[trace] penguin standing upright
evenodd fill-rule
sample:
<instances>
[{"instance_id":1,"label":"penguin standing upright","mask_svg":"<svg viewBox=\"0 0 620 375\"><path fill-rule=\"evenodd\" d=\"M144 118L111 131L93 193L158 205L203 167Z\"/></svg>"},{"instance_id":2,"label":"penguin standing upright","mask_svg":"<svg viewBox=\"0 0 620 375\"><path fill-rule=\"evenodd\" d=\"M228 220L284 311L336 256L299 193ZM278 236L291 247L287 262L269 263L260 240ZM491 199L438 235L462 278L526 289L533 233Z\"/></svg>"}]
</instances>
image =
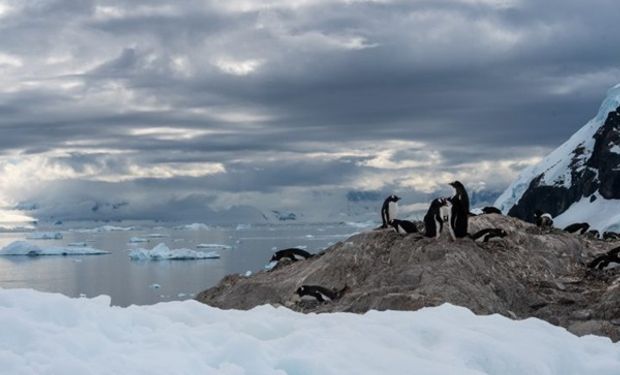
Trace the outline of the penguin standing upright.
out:
<instances>
[{"instance_id":1,"label":"penguin standing upright","mask_svg":"<svg viewBox=\"0 0 620 375\"><path fill-rule=\"evenodd\" d=\"M426 214L424 217L425 237L439 238L442 231L444 222L449 223L450 221L450 214L451 210L449 210L451 206L449 199L445 198L437 198L432 201ZM451 237L454 237L452 231L450 231ZM449 212L445 212L447 208Z\"/></svg>"},{"instance_id":2,"label":"penguin standing upright","mask_svg":"<svg viewBox=\"0 0 620 375\"><path fill-rule=\"evenodd\" d=\"M455 196L451 198L452 206L452 214L450 223L456 238L462 238L467 236L469 212L470 209L469 204L469 197L462 183L458 181L455 181L449 184L455 189Z\"/></svg>"},{"instance_id":3,"label":"penguin standing upright","mask_svg":"<svg viewBox=\"0 0 620 375\"><path fill-rule=\"evenodd\" d=\"M381 215L383 224L382 223L382 228L387 228L391 223L391 221L397 218L398 202L401 198L395 195L391 195L386 198L383 204L381 211Z\"/></svg>"}]
</instances>

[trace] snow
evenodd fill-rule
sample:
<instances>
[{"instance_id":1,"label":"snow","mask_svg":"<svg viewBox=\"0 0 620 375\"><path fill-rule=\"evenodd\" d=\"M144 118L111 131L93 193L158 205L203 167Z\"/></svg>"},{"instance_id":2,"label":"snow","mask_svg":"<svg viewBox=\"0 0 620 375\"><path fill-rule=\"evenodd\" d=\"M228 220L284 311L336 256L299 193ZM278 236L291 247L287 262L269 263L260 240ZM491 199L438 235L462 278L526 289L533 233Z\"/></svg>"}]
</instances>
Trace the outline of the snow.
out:
<instances>
[{"instance_id":1,"label":"snow","mask_svg":"<svg viewBox=\"0 0 620 375\"><path fill-rule=\"evenodd\" d=\"M209 226L203 223L194 223L192 224L180 226L175 227L176 230L189 230L194 231L205 230L209 230L210 228Z\"/></svg>"},{"instance_id":2,"label":"snow","mask_svg":"<svg viewBox=\"0 0 620 375\"><path fill-rule=\"evenodd\" d=\"M63 239L63 234L58 232L34 232L34 233L27 234L26 239L33 240L56 240Z\"/></svg>"},{"instance_id":3,"label":"snow","mask_svg":"<svg viewBox=\"0 0 620 375\"><path fill-rule=\"evenodd\" d=\"M145 249L133 249L129 251L129 257L133 260L151 260L155 261L162 260L182 260L205 259L216 259L221 257L217 252L202 252L184 248L180 249L170 249L164 243L160 243L151 250Z\"/></svg>"},{"instance_id":4,"label":"snow","mask_svg":"<svg viewBox=\"0 0 620 375\"><path fill-rule=\"evenodd\" d=\"M21 289L14 290L0 289L0 359L3 374L150 374L254 374L308 374L332 375L351 374L503 374L617 375L620 367L620 345L602 337L590 336L579 338L560 328L536 319L513 321L499 315L477 316L466 309L447 304L414 312L392 311L372 312L362 315L344 313L303 315L281 307L261 306L249 311L219 310L192 300L165 303L149 306L111 307L108 296L73 299L60 295Z\"/></svg>"},{"instance_id":5,"label":"snow","mask_svg":"<svg viewBox=\"0 0 620 375\"><path fill-rule=\"evenodd\" d=\"M604 123L609 113L620 106L620 87L616 86L610 89L596 116L586 124L563 144L548 155L539 163L523 170L518 177L504 192L496 201L494 205L506 213L519 201L533 180L544 172L544 176L540 183L549 186L558 186L571 187L571 171L570 164L573 158L573 151L580 146L584 147L584 153L579 158L576 168L584 167L584 163L590 158L595 143L594 136L598 130Z\"/></svg>"},{"instance_id":6,"label":"snow","mask_svg":"<svg viewBox=\"0 0 620 375\"><path fill-rule=\"evenodd\" d=\"M590 202L590 197L585 197L571 205L566 211L554 218L554 227L563 228L571 224L581 222L586 222L591 225L591 229L595 229L602 233L608 230L617 231L620 220L620 200L606 200L596 193L597 198L594 202Z\"/></svg>"},{"instance_id":7,"label":"snow","mask_svg":"<svg viewBox=\"0 0 620 375\"><path fill-rule=\"evenodd\" d=\"M1 249L0 250L0 255L7 256L27 255L28 256L51 255L90 255L107 254L109 252L89 247L84 247L70 246L64 247L60 246L46 247L44 248L34 244L24 241L15 241Z\"/></svg>"},{"instance_id":8,"label":"snow","mask_svg":"<svg viewBox=\"0 0 620 375\"><path fill-rule=\"evenodd\" d=\"M232 249L232 247L228 245L211 243L202 243L195 246L199 249Z\"/></svg>"}]
</instances>

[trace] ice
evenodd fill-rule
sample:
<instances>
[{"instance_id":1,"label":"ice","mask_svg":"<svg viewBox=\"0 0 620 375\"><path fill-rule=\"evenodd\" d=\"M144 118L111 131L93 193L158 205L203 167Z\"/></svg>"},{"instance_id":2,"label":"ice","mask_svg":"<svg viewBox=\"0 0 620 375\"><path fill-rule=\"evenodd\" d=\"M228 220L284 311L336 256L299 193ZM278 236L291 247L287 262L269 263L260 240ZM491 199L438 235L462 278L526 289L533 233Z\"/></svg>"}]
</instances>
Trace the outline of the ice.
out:
<instances>
[{"instance_id":1,"label":"ice","mask_svg":"<svg viewBox=\"0 0 620 375\"><path fill-rule=\"evenodd\" d=\"M73 243L68 243L67 246L72 247L86 247L89 245L85 242L71 242Z\"/></svg>"},{"instance_id":2,"label":"ice","mask_svg":"<svg viewBox=\"0 0 620 375\"><path fill-rule=\"evenodd\" d=\"M231 249L232 247L228 245L220 244L208 244L202 243L204 244L199 244L195 246L199 249Z\"/></svg>"},{"instance_id":3,"label":"ice","mask_svg":"<svg viewBox=\"0 0 620 375\"><path fill-rule=\"evenodd\" d=\"M192 224L180 226L175 227L176 230L189 230L194 231L205 230L209 230L210 228L209 226L203 223L194 223Z\"/></svg>"},{"instance_id":4,"label":"ice","mask_svg":"<svg viewBox=\"0 0 620 375\"><path fill-rule=\"evenodd\" d=\"M160 233L152 233L145 236L148 238L163 238L168 237L168 235Z\"/></svg>"},{"instance_id":5,"label":"ice","mask_svg":"<svg viewBox=\"0 0 620 375\"><path fill-rule=\"evenodd\" d=\"M252 228L253 227L249 224L238 224L236 228L237 231L246 230L248 230Z\"/></svg>"},{"instance_id":6,"label":"ice","mask_svg":"<svg viewBox=\"0 0 620 375\"><path fill-rule=\"evenodd\" d=\"M345 222L345 225L353 227L362 229L369 228L377 226L377 223L373 221L367 221L365 222Z\"/></svg>"},{"instance_id":7,"label":"ice","mask_svg":"<svg viewBox=\"0 0 620 375\"><path fill-rule=\"evenodd\" d=\"M161 285L156 283L152 284L149 287L153 289L160 289L161 287Z\"/></svg>"},{"instance_id":8,"label":"ice","mask_svg":"<svg viewBox=\"0 0 620 375\"><path fill-rule=\"evenodd\" d=\"M249 270L245 272L244 275L245 277L249 277L252 276L252 271Z\"/></svg>"},{"instance_id":9,"label":"ice","mask_svg":"<svg viewBox=\"0 0 620 375\"><path fill-rule=\"evenodd\" d=\"M132 231L136 229L135 227L122 227L116 226L107 225L99 227L88 229L78 229L74 230L75 232L82 233L95 233L116 232L123 232Z\"/></svg>"},{"instance_id":10,"label":"ice","mask_svg":"<svg viewBox=\"0 0 620 375\"><path fill-rule=\"evenodd\" d=\"M47 247L43 247L24 241L15 241L0 250L0 255L7 256L32 256L55 255L90 255L107 254L109 252L89 247L77 247L69 246L65 247L59 246Z\"/></svg>"},{"instance_id":11,"label":"ice","mask_svg":"<svg viewBox=\"0 0 620 375\"><path fill-rule=\"evenodd\" d=\"M0 361L4 374L148 374L152 375L177 374L282 374L330 375L405 374L491 374L512 375L535 374L582 375L617 375L620 368L620 345L605 338L593 336L578 337L561 328L536 319L514 321L498 315L476 316L467 309L447 304L414 312L398 311L372 311L363 315L344 313L303 315L281 307L261 306L248 311L220 310L192 300L161 303L150 306L111 307L109 297L71 299L64 296L33 291L0 289Z\"/></svg>"},{"instance_id":12,"label":"ice","mask_svg":"<svg viewBox=\"0 0 620 375\"><path fill-rule=\"evenodd\" d=\"M133 249L129 251L129 257L133 260L151 260L155 261L162 260L182 260L205 259L217 259L221 256L216 252L204 252L187 249L171 249L163 243L160 243L151 250L145 249Z\"/></svg>"},{"instance_id":13,"label":"ice","mask_svg":"<svg viewBox=\"0 0 620 375\"><path fill-rule=\"evenodd\" d=\"M127 241L130 243L144 243L149 242L149 239L144 238L140 237L132 237Z\"/></svg>"},{"instance_id":14,"label":"ice","mask_svg":"<svg viewBox=\"0 0 620 375\"><path fill-rule=\"evenodd\" d=\"M264 266L264 269L267 270L272 270L278 263L278 261L272 261L270 262Z\"/></svg>"},{"instance_id":15,"label":"ice","mask_svg":"<svg viewBox=\"0 0 620 375\"><path fill-rule=\"evenodd\" d=\"M59 232L34 232L34 233L27 234L26 239L33 240L56 240L63 239L63 234Z\"/></svg>"}]
</instances>

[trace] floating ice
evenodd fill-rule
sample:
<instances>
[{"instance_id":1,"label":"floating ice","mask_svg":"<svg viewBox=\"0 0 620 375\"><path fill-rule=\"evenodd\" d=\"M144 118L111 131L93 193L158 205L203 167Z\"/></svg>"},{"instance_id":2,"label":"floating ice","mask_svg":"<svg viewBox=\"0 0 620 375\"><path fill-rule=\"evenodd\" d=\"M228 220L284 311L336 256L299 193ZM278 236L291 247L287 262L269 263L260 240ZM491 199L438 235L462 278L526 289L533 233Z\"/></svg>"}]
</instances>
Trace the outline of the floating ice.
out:
<instances>
[{"instance_id":1,"label":"floating ice","mask_svg":"<svg viewBox=\"0 0 620 375\"><path fill-rule=\"evenodd\" d=\"M191 223L193 224L178 226L173 229L180 230L191 230L195 231L202 230L209 230L210 228L209 226L203 223Z\"/></svg>"},{"instance_id":2,"label":"floating ice","mask_svg":"<svg viewBox=\"0 0 620 375\"><path fill-rule=\"evenodd\" d=\"M128 256L133 260L151 260L155 261L162 260L182 260L205 259L217 259L221 256L216 252L204 252L187 249L169 249L164 243L160 243L151 250L145 249L131 249Z\"/></svg>"},{"instance_id":3,"label":"floating ice","mask_svg":"<svg viewBox=\"0 0 620 375\"><path fill-rule=\"evenodd\" d=\"M146 235L147 238L163 238L168 237L168 235L160 233L154 233Z\"/></svg>"},{"instance_id":4,"label":"floating ice","mask_svg":"<svg viewBox=\"0 0 620 375\"><path fill-rule=\"evenodd\" d=\"M132 237L127 241L130 243L144 243L149 242L149 239L140 237Z\"/></svg>"},{"instance_id":5,"label":"floating ice","mask_svg":"<svg viewBox=\"0 0 620 375\"><path fill-rule=\"evenodd\" d=\"M86 247L89 245L85 242L71 242L73 243L68 243L67 246L72 247Z\"/></svg>"},{"instance_id":6,"label":"floating ice","mask_svg":"<svg viewBox=\"0 0 620 375\"><path fill-rule=\"evenodd\" d=\"M561 328L533 318L517 322L498 315L477 316L467 309L447 304L415 311L372 311L362 315L345 313L303 315L284 308L262 306L246 311L216 309L192 300L161 303L149 306L112 307L108 296L74 299L60 295L21 289L0 289L0 307L2 312L0 350L2 372L8 374L223 374L288 374L325 375L348 374L500 374L617 375L620 367L620 345L602 337L592 336L578 337Z\"/></svg>"},{"instance_id":7,"label":"floating ice","mask_svg":"<svg viewBox=\"0 0 620 375\"><path fill-rule=\"evenodd\" d=\"M63 239L63 234L59 232L34 232L34 233L27 234L26 239L33 240L56 240Z\"/></svg>"},{"instance_id":8,"label":"floating ice","mask_svg":"<svg viewBox=\"0 0 620 375\"><path fill-rule=\"evenodd\" d=\"M0 249L0 255L11 256L23 255L30 256L57 255L88 255L107 254L109 252L89 247L60 247L62 246L47 247L43 248L37 245L24 241L16 241Z\"/></svg>"},{"instance_id":9,"label":"floating ice","mask_svg":"<svg viewBox=\"0 0 620 375\"><path fill-rule=\"evenodd\" d=\"M232 247L228 245L220 244L203 244L205 243L196 245L197 248L202 249L231 249Z\"/></svg>"},{"instance_id":10,"label":"floating ice","mask_svg":"<svg viewBox=\"0 0 620 375\"><path fill-rule=\"evenodd\" d=\"M236 228L237 231L244 230L248 230L252 228L253 227L249 224L238 224Z\"/></svg>"},{"instance_id":11,"label":"floating ice","mask_svg":"<svg viewBox=\"0 0 620 375\"><path fill-rule=\"evenodd\" d=\"M115 232L121 232L132 231L136 229L136 228L132 226L130 227L122 227L116 226L106 225L101 227L86 229L78 229L72 230L79 233L94 233Z\"/></svg>"}]
</instances>

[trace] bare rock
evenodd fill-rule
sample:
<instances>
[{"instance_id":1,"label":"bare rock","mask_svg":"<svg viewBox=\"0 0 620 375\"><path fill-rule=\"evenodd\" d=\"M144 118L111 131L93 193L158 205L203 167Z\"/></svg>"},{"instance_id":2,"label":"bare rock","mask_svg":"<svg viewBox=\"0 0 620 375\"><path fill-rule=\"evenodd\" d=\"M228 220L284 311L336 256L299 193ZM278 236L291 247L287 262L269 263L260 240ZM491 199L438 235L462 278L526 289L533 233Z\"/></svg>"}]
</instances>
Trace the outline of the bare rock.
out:
<instances>
[{"instance_id":1,"label":"bare rock","mask_svg":"<svg viewBox=\"0 0 620 375\"><path fill-rule=\"evenodd\" d=\"M595 256L610 249L613 244L552 230L542 234L535 226L514 218L491 214L470 218L470 233L485 228L503 228L509 235L501 240L479 244L467 238L452 241L444 237L438 240L424 237L418 234L403 236L390 231L370 231L356 235L327 249L324 253L311 259L280 266L271 271L261 271L247 278L233 275L225 277L218 285L199 294L197 300L213 306L228 309L248 309L265 304L283 305L302 312L331 312L342 311L362 313L372 310L416 310L423 307L439 305L446 302L467 307L478 314L498 313L514 319L536 317L564 327L577 334L598 334L620 341L620 326L616 323L620 317L620 269L608 271L591 271L584 266ZM339 290L346 285L349 289L341 298L330 303L301 304L293 301L294 291L303 284L312 284Z\"/></svg>"}]
</instances>

